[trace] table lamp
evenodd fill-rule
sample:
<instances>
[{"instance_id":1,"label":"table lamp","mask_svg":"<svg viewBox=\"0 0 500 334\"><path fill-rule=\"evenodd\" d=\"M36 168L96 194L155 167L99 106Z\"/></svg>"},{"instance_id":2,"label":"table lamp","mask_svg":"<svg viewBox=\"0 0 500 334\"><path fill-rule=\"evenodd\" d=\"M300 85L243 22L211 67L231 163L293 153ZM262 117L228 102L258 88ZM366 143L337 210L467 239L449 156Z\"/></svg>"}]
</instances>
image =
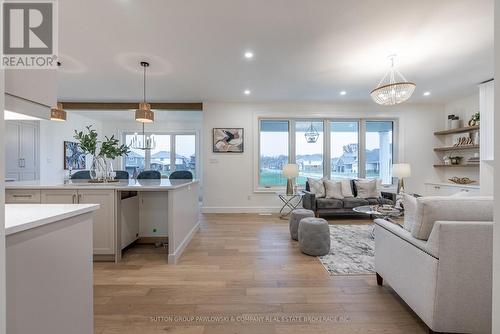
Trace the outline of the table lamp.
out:
<instances>
[{"instance_id":1,"label":"table lamp","mask_svg":"<svg viewBox=\"0 0 500 334\"><path fill-rule=\"evenodd\" d=\"M410 177L411 175L411 168L410 164L406 163L399 163L397 164L393 164L393 171L392 173L393 177L397 177L398 179L398 189L397 193L404 192L404 178L406 177Z\"/></svg>"},{"instance_id":2,"label":"table lamp","mask_svg":"<svg viewBox=\"0 0 500 334\"><path fill-rule=\"evenodd\" d=\"M293 188L293 184L292 180L299 175L299 171L298 166L297 164L288 164L283 167L283 176L287 178L287 183L286 194L289 195L293 195L294 192Z\"/></svg>"}]
</instances>

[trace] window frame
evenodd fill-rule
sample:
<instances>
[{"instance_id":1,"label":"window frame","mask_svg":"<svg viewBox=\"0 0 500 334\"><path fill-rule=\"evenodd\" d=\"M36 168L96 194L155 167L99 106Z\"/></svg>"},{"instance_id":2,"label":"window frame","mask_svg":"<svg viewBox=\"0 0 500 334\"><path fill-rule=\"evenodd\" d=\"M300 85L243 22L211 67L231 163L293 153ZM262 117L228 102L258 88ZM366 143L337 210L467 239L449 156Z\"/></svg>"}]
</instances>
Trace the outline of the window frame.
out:
<instances>
[{"instance_id":1,"label":"window frame","mask_svg":"<svg viewBox=\"0 0 500 334\"><path fill-rule=\"evenodd\" d=\"M260 175L261 163L260 158L261 142L260 138L261 126L261 122L267 120L288 121L288 163L296 163L296 144L295 140L296 134L296 121L307 122L323 122L323 177L331 179L331 122L358 122L358 157L359 161L358 170L358 178L364 178L366 175L366 162L365 158L366 144L366 122L372 121L387 122L392 122L393 126L392 141L392 160L394 164L398 161L399 143L399 119L387 117L361 117L359 118L349 117L275 117L258 116L256 119L257 123L256 149L254 151L256 155L256 170L254 173L254 193L281 191L287 187L284 185L264 185L260 184ZM392 187L396 184L393 176L391 184L384 184L383 187Z\"/></svg>"},{"instance_id":2,"label":"window frame","mask_svg":"<svg viewBox=\"0 0 500 334\"><path fill-rule=\"evenodd\" d=\"M170 135L170 167L172 172L176 170L175 164L176 136L179 135L195 135L195 161L196 165L195 170L195 179L201 179L200 170L200 151L200 138L199 131L192 130L194 131L149 131L144 133L147 135ZM150 169L151 159L151 150L145 150L145 162L144 166L145 170ZM130 144L126 142L126 135L133 135L137 132L139 134L143 134L135 131L124 131L121 133L122 143L126 145ZM126 158L125 156L120 159L121 168L125 169L127 156Z\"/></svg>"}]
</instances>

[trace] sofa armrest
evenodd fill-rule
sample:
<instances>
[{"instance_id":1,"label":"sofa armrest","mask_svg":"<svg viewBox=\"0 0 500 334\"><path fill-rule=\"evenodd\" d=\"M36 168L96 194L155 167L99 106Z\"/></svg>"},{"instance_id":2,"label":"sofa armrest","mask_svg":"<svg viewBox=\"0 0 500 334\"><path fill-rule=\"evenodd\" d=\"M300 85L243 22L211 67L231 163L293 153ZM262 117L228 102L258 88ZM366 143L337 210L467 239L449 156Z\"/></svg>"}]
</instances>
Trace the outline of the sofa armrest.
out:
<instances>
[{"instance_id":1,"label":"sofa armrest","mask_svg":"<svg viewBox=\"0 0 500 334\"><path fill-rule=\"evenodd\" d=\"M425 253L434 257L437 258L437 254L433 253L428 247L427 242L422 240L417 239L411 235L411 233L405 229L404 229L402 225L395 223L382 219L375 219L374 222L377 225L405 241L419 249Z\"/></svg>"},{"instance_id":2,"label":"sofa armrest","mask_svg":"<svg viewBox=\"0 0 500 334\"><path fill-rule=\"evenodd\" d=\"M463 221L436 221L430 235L428 242L430 247L434 248L439 257L439 263L437 275L437 292L435 308L435 314L436 324L435 331L443 331L447 328L458 328L457 332L478 333L491 333L492 276L493 230L493 222Z\"/></svg>"},{"instance_id":3,"label":"sofa armrest","mask_svg":"<svg viewBox=\"0 0 500 334\"><path fill-rule=\"evenodd\" d=\"M304 209L313 210L311 211L316 211L316 201L315 194L311 193L313 192L305 191L304 189L303 193L304 193L302 205Z\"/></svg>"},{"instance_id":4,"label":"sofa armrest","mask_svg":"<svg viewBox=\"0 0 500 334\"><path fill-rule=\"evenodd\" d=\"M387 192L383 192L382 190L381 194L382 198L384 198L389 199L393 201L393 203L396 203L397 194L395 193Z\"/></svg>"}]
</instances>

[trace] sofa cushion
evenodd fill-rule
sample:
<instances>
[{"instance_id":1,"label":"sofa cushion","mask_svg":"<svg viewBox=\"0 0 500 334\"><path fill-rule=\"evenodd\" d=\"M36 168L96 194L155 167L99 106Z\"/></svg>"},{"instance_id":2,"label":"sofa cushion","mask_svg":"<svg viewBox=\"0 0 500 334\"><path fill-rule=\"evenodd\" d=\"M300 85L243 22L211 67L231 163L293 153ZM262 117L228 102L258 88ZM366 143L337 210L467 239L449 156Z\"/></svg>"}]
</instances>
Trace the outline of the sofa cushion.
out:
<instances>
[{"instance_id":1,"label":"sofa cushion","mask_svg":"<svg viewBox=\"0 0 500 334\"><path fill-rule=\"evenodd\" d=\"M310 190L311 193L315 194L317 198L320 198L325 197L325 188L324 184L323 179L318 179L320 180L309 178L307 178Z\"/></svg>"},{"instance_id":2,"label":"sofa cushion","mask_svg":"<svg viewBox=\"0 0 500 334\"><path fill-rule=\"evenodd\" d=\"M369 203L366 199L354 198L344 198L343 202L344 204L344 208L352 208L365 205L369 205Z\"/></svg>"},{"instance_id":3,"label":"sofa cushion","mask_svg":"<svg viewBox=\"0 0 500 334\"><path fill-rule=\"evenodd\" d=\"M343 207L343 200L328 198L318 198L316 201L316 205L318 209L342 209Z\"/></svg>"},{"instance_id":4,"label":"sofa cushion","mask_svg":"<svg viewBox=\"0 0 500 334\"><path fill-rule=\"evenodd\" d=\"M381 197L380 191L378 190L377 181L378 180L355 180L354 182L356 189L358 199L359 198L376 198Z\"/></svg>"},{"instance_id":5,"label":"sofa cushion","mask_svg":"<svg viewBox=\"0 0 500 334\"><path fill-rule=\"evenodd\" d=\"M414 224L417 207L417 198L411 195L404 193L403 192L404 218L404 226L403 224L404 229L411 232L413 224Z\"/></svg>"},{"instance_id":6,"label":"sofa cushion","mask_svg":"<svg viewBox=\"0 0 500 334\"><path fill-rule=\"evenodd\" d=\"M324 180L324 183L326 194L325 198L342 199L345 197L342 195L342 186L341 182L337 181L329 180Z\"/></svg>"},{"instance_id":7,"label":"sofa cushion","mask_svg":"<svg viewBox=\"0 0 500 334\"><path fill-rule=\"evenodd\" d=\"M417 198L417 207L415 215L415 219L412 228L412 236L422 240L428 240L429 236L436 221L493 221L493 197L468 197L464 198L445 196L447 197L431 196Z\"/></svg>"}]
</instances>

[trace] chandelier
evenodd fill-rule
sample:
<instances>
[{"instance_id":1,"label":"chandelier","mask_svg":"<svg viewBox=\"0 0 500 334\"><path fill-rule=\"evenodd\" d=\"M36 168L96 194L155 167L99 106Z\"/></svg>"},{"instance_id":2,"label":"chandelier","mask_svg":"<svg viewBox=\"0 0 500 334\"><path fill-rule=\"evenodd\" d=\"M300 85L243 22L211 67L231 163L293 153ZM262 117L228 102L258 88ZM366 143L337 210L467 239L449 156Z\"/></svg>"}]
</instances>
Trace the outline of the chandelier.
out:
<instances>
[{"instance_id":1,"label":"chandelier","mask_svg":"<svg viewBox=\"0 0 500 334\"><path fill-rule=\"evenodd\" d=\"M139 107L135 113L135 120L142 123L142 134L135 133L131 140L129 145L132 149L143 150L154 150L156 147L156 143L155 138L153 134L149 135L145 134L145 123L150 123L154 122L154 113L155 112L151 111L150 104L146 103L146 68L149 67L149 63L141 60L140 64L143 68L143 102L139 103Z\"/></svg>"},{"instance_id":2,"label":"chandelier","mask_svg":"<svg viewBox=\"0 0 500 334\"><path fill-rule=\"evenodd\" d=\"M395 54L388 57L392 65L375 89L370 92L371 97L377 104L384 105L394 105L399 104L409 99L414 91L417 84L407 81L406 78L398 71L394 67Z\"/></svg>"},{"instance_id":3,"label":"chandelier","mask_svg":"<svg viewBox=\"0 0 500 334\"><path fill-rule=\"evenodd\" d=\"M311 122L309 127L305 133L304 135L307 143L316 143L319 137L319 133L318 132L314 127L312 122Z\"/></svg>"}]
</instances>

